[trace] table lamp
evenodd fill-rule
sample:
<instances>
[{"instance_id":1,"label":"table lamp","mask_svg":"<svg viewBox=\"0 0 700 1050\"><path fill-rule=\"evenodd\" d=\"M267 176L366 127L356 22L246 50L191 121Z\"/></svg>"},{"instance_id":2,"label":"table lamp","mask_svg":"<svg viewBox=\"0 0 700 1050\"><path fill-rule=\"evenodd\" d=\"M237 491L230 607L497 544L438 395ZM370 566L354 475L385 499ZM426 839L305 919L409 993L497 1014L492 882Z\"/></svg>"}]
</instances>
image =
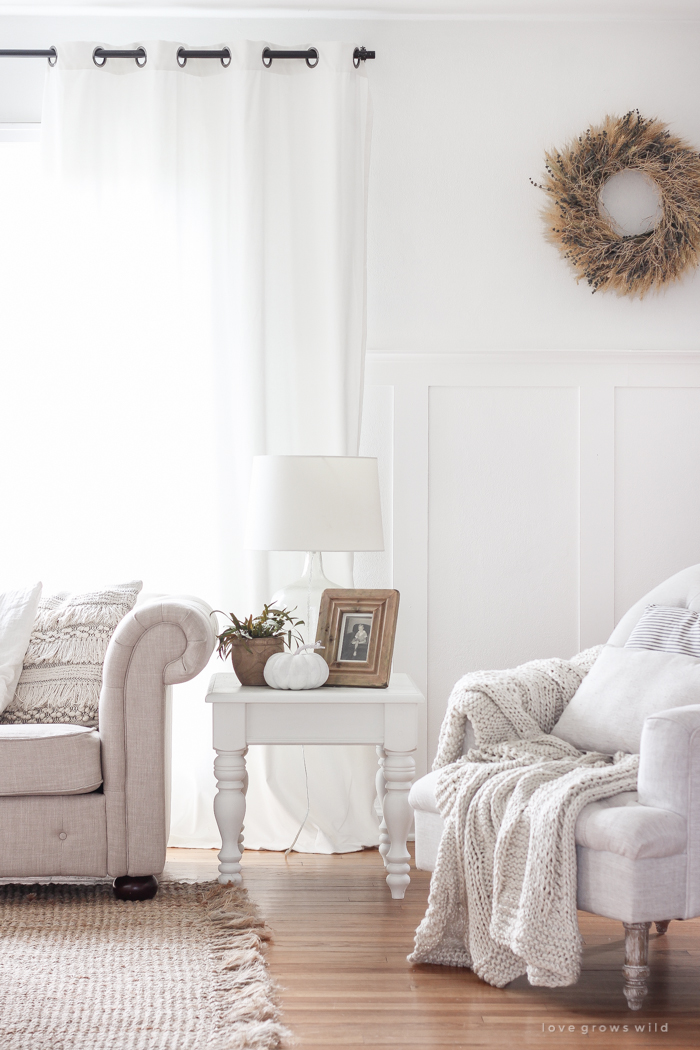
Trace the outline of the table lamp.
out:
<instances>
[{"instance_id":1,"label":"table lamp","mask_svg":"<svg viewBox=\"0 0 700 1050\"><path fill-rule=\"evenodd\" d=\"M280 607L295 608L305 621L304 635L308 641L314 641L321 596L324 590L340 586L325 578L321 553L384 550L377 463L376 458L328 456L254 456L253 461L245 545L248 549L268 551L306 551L303 575L273 595L272 601Z\"/></svg>"}]
</instances>

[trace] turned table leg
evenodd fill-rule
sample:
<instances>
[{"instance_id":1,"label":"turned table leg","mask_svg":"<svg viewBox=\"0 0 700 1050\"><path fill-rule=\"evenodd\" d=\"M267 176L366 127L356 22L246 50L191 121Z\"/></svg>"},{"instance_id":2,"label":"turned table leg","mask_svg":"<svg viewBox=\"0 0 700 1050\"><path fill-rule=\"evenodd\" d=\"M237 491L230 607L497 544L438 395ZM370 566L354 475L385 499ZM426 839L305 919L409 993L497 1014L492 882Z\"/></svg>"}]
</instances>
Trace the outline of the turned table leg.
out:
<instances>
[{"instance_id":1,"label":"turned table leg","mask_svg":"<svg viewBox=\"0 0 700 1050\"><path fill-rule=\"evenodd\" d=\"M382 812L382 816L379 831L379 852L386 867L386 859L389 849L390 841L385 817L384 816L384 802L386 794L386 785L384 777L384 766L385 752L383 747L377 745L376 750L378 758L379 767L376 777L376 790Z\"/></svg>"},{"instance_id":2,"label":"turned table leg","mask_svg":"<svg viewBox=\"0 0 700 1050\"><path fill-rule=\"evenodd\" d=\"M384 861L388 872L386 880L393 899L403 899L406 888L410 882L410 857L406 844L412 818L411 808L408 801L408 796L415 774L415 760L412 752L395 752L386 750L383 765L383 776L386 786L383 809L389 838L389 848Z\"/></svg>"},{"instance_id":3,"label":"turned table leg","mask_svg":"<svg viewBox=\"0 0 700 1050\"><path fill-rule=\"evenodd\" d=\"M650 922L624 923L625 933L625 964L623 968L623 973L626 983L623 990L630 1009L639 1010L647 993L646 982L650 972L647 964L648 952L648 937Z\"/></svg>"},{"instance_id":4,"label":"turned table leg","mask_svg":"<svg viewBox=\"0 0 700 1050\"><path fill-rule=\"evenodd\" d=\"M217 793L214 800L214 813L222 840L222 848L218 855L220 861L218 882L223 883L241 883L242 832L246 806L245 791L247 784L247 776L245 766L246 749L231 752L218 750L214 765L214 770L217 781Z\"/></svg>"},{"instance_id":5,"label":"turned table leg","mask_svg":"<svg viewBox=\"0 0 700 1050\"><path fill-rule=\"evenodd\" d=\"M248 786L249 780L247 768L245 768L244 771L243 785L244 803L244 811L243 818L245 815L245 796L247 796ZM238 841L238 846L240 854L242 855L244 848L244 825L242 821Z\"/></svg>"}]
</instances>

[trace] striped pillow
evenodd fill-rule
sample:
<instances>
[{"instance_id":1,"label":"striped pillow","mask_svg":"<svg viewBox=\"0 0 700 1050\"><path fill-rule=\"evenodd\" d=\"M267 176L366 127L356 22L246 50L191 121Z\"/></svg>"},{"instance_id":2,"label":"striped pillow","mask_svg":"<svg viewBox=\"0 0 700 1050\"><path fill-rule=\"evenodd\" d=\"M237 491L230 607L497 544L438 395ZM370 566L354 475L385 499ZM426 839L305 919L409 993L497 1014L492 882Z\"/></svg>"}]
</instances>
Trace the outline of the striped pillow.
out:
<instances>
[{"instance_id":1,"label":"striped pillow","mask_svg":"<svg viewBox=\"0 0 700 1050\"><path fill-rule=\"evenodd\" d=\"M625 647L682 654L700 659L700 615L686 608L649 605L645 610L626 643Z\"/></svg>"}]
</instances>

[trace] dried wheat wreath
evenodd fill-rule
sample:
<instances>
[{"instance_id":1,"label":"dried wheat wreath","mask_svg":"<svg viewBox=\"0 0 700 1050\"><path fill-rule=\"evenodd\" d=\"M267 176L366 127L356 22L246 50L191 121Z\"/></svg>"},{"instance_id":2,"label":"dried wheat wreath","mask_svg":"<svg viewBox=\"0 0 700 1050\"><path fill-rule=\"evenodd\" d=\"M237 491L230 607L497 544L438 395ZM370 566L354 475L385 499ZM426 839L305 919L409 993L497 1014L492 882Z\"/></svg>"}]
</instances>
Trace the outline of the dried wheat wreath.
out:
<instances>
[{"instance_id":1,"label":"dried wheat wreath","mask_svg":"<svg viewBox=\"0 0 700 1050\"><path fill-rule=\"evenodd\" d=\"M578 280L584 277L593 290L614 290L619 295L644 296L647 292L680 278L684 272L697 266L700 243L700 154L657 119L644 119L638 111L631 111L621 118L608 116L601 125L590 128L561 151L546 153L546 175L542 184L532 183L550 194L542 215L547 225L547 240L556 245L575 270ZM619 235L600 211L600 193L607 179L629 167L641 171L653 180L660 192L662 216L652 231L634 236Z\"/></svg>"}]
</instances>

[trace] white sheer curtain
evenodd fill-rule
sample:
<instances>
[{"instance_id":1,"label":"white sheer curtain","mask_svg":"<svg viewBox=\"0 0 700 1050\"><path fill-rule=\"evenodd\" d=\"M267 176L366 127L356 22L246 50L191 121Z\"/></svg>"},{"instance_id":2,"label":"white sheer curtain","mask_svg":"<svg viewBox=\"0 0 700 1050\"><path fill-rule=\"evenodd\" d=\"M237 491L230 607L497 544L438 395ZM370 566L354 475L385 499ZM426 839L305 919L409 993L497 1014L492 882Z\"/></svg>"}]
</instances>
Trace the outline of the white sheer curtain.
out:
<instances>
[{"instance_id":1,"label":"white sheer curtain","mask_svg":"<svg viewBox=\"0 0 700 1050\"><path fill-rule=\"evenodd\" d=\"M295 555L247 555L240 545L252 454L356 454L359 437L365 321L365 216L370 122L367 82L348 45L313 42L321 54L317 69L299 61L275 61L269 70L260 61L264 42L228 42L232 63L190 59L183 70L176 62L177 42L145 42L147 64L111 57L101 69L92 62L95 43L62 44L57 65L47 73L43 123L44 161L54 193L42 201L38 184L31 211L37 234L23 273L38 308L15 312L16 338L3 364L13 395L13 409L0 420L5 491L15 493L12 515L3 517L1 550L12 553L15 573L73 587L141 575L147 591L193 591L225 611L250 612L300 569ZM375 759L370 749L307 749L312 814L296 848L327 852L377 844L377 822L373 807ZM175 706L172 844L218 845L211 805L214 790L209 712L202 701L207 680L218 664L177 693ZM301 748L251 749L246 845L278 849L288 846L307 807Z\"/></svg>"}]
</instances>

